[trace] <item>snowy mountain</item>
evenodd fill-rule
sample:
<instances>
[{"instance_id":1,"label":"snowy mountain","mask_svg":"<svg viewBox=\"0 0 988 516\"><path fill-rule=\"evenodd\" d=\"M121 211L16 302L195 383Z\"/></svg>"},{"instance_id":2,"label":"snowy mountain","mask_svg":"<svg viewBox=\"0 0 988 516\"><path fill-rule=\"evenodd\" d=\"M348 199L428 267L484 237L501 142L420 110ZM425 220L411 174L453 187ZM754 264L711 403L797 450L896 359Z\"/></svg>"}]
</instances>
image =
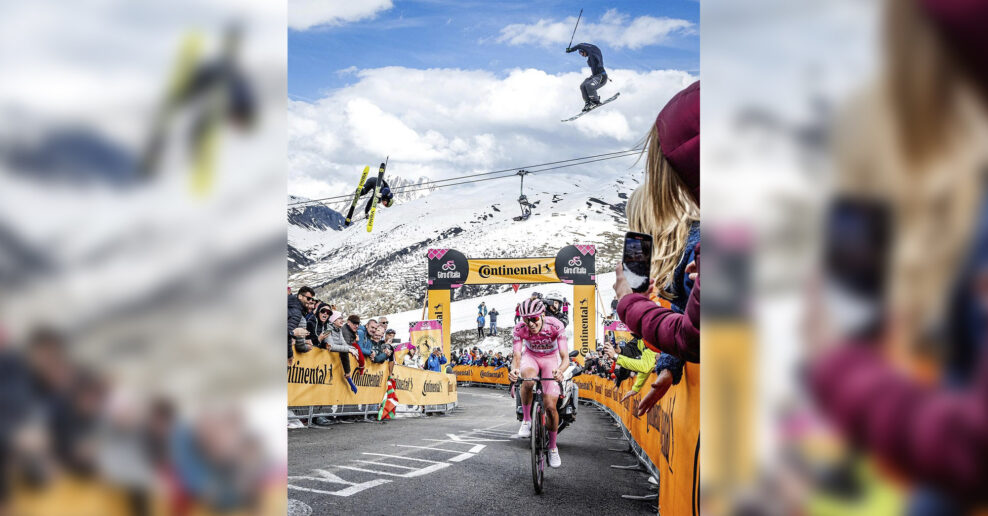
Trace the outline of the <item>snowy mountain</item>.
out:
<instances>
[{"instance_id":1,"label":"snowy mountain","mask_svg":"<svg viewBox=\"0 0 988 516\"><path fill-rule=\"evenodd\" d=\"M521 212L518 204L519 182L515 177L414 193L419 197L401 198L390 208L379 207L372 234L366 231L366 221L360 208L352 226L343 229L319 228L308 217L290 218L288 234L290 275L289 284L294 287L309 285L315 289L319 298L338 304L344 311L365 314L382 314L421 309L426 291L426 253L429 248L450 248L459 250L469 257L503 257L554 256L560 248L574 243L595 244L599 253L597 259L598 273L612 271L619 259L627 226L624 213L627 196L640 184L641 171L626 168L634 163L634 158L625 158L619 167L599 168L599 177L557 172L532 173L525 181L525 194L534 206L530 219L523 221L511 220ZM454 300L510 291L510 285L463 286L454 292ZM392 184L402 184L396 178Z\"/></svg>"}]
</instances>

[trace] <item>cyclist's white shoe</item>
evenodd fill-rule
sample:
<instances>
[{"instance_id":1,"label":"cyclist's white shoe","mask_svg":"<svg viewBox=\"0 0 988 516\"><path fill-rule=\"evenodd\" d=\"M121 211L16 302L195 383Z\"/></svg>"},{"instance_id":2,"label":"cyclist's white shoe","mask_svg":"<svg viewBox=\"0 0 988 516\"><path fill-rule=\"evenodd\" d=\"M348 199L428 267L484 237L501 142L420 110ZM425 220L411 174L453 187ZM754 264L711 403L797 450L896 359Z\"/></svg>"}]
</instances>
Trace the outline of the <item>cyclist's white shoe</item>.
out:
<instances>
[{"instance_id":1,"label":"cyclist's white shoe","mask_svg":"<svg viewBox=\"0 0 988 516\"><path fill-rule=\"evenodd\" d=\"M526 438L531 436L531 422L525 422L523 421L517 433L517 437L522 438Z\"/></svg>"},{"instance_id":2,"label":"cyclist's white shoe","mask_svg":"<svg viewBox=\"0 0 988 516\"><path fill-rule=\"evenodd\" d=\"M549 466L554 467L552 468L557 468L561 466L561 461L559 453L557 448L553 448L549 450Z\"/></svg>"}]
</instances>

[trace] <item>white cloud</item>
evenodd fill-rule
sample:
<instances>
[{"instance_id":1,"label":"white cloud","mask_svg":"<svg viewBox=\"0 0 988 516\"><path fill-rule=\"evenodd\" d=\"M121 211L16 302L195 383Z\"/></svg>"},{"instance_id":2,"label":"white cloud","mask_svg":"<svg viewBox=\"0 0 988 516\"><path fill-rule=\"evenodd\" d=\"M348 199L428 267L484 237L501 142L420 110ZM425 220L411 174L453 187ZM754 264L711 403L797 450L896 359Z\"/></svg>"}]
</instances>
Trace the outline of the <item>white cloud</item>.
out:
<instances>
[{"instance_id":1,"label":"white cloud","mask_svg":"<svg viewBox=\"0 0 988 516\"><path fill-rule=\"evenodd\" d=\"M646 46L663 44L676 34L689 34L695 31L695 25L687 20L664 17L641 16L634 19L611 8L602 16L599 23L581 23L578 32L579 37L573 43L582 41L604 43L616 48L638 49ZM533 24L512 24L503 28L496 41L513 45L535 44L548 47L559 45L565 46L569 41L577 20L574 16L560 21L541 19Z\"/></svg>"},{"instance_id":2,"label":"white cloud","mask_svg":"<svg viewBox=\"0 0 988 516\"><path fill-rule=\"evenodd\" d=\"M599 91L604 98L621 91L620 99L574 122L560 123L583 107L578 85L585 78L579 73L550 74L536 69L514 69L503 77L487 71L450 69L412 69L399 66L356 71L354 83L333 91L317 102L289 101L289 193L314 198L328 189L313 187L315 180L335 187L334 194L345 194L364 165L374 165L390 155L389 172L412 180L422 176L438 179L490 170L515 167L631 148L646 134L659 110L675 93L697 79L686 72L673 70L642 72L619 69L609 71L614 80ZM576 174L592 174L612 161L567 170Z\"/></svg>"},{"instance_id":3,"label":"white cloud","mask_svg":"<svg viewBox=\"0 0 988 516\"><path fill-rule=\"evenodd\" d=\"M374 17L380 12L393 8L392 0L288 0L288 26L292 29L302 31L321 25L336 25Z\"/></svg>"}]
</instances>

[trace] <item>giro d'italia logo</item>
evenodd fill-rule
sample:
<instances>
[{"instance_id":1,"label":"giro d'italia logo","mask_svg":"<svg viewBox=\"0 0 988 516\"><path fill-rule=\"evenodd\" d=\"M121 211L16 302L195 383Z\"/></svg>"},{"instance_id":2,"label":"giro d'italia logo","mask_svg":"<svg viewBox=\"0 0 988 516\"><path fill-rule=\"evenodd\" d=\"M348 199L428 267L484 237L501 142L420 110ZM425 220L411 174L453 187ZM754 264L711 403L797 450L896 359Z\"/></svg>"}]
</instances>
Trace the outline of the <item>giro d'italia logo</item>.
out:
<instances>
[{"instance_id":1,"label":"giro d'italia logo","mask_svg":"<svg viewBox=\"0 0 988 516\"><path fill-rule=\"evenodd\" d=\"M568 261L568 265L571 267L578 267L582 265L582 261L581 260L578 256L574 256Z\"/></svg>"},{"instance_id":2,"label":"giro d'italia logo","mask_svg":"<svg viewBox=\"0 0 988 516\"><path fill-rule=\"evenodd\" d=\"M453 260L450 260L441 266L442 270L447 271L452 271L456 270L456 266Z\"/></svg>"}]
</instances>

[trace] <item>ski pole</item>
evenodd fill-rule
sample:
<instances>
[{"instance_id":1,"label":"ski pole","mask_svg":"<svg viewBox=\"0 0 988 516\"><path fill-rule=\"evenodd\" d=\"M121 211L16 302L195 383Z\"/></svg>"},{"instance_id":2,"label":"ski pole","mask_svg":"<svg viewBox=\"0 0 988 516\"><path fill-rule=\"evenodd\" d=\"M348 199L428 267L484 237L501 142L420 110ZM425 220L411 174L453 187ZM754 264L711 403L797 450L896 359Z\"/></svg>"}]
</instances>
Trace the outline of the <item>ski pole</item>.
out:
<instances>
[{"instance_id":1,"label":"ski pole","mask_svg":"<svg viewBox=\"0 0 988 516\"><path fill-rule=\"evenodd\" d=\"M572 42L580 20L582 16L582 11L583 9L581 8L576 24L574 27L573 33L572 33L570 42L566 49L568 49L572 47Z\"/></svg>"}]
</instances>

